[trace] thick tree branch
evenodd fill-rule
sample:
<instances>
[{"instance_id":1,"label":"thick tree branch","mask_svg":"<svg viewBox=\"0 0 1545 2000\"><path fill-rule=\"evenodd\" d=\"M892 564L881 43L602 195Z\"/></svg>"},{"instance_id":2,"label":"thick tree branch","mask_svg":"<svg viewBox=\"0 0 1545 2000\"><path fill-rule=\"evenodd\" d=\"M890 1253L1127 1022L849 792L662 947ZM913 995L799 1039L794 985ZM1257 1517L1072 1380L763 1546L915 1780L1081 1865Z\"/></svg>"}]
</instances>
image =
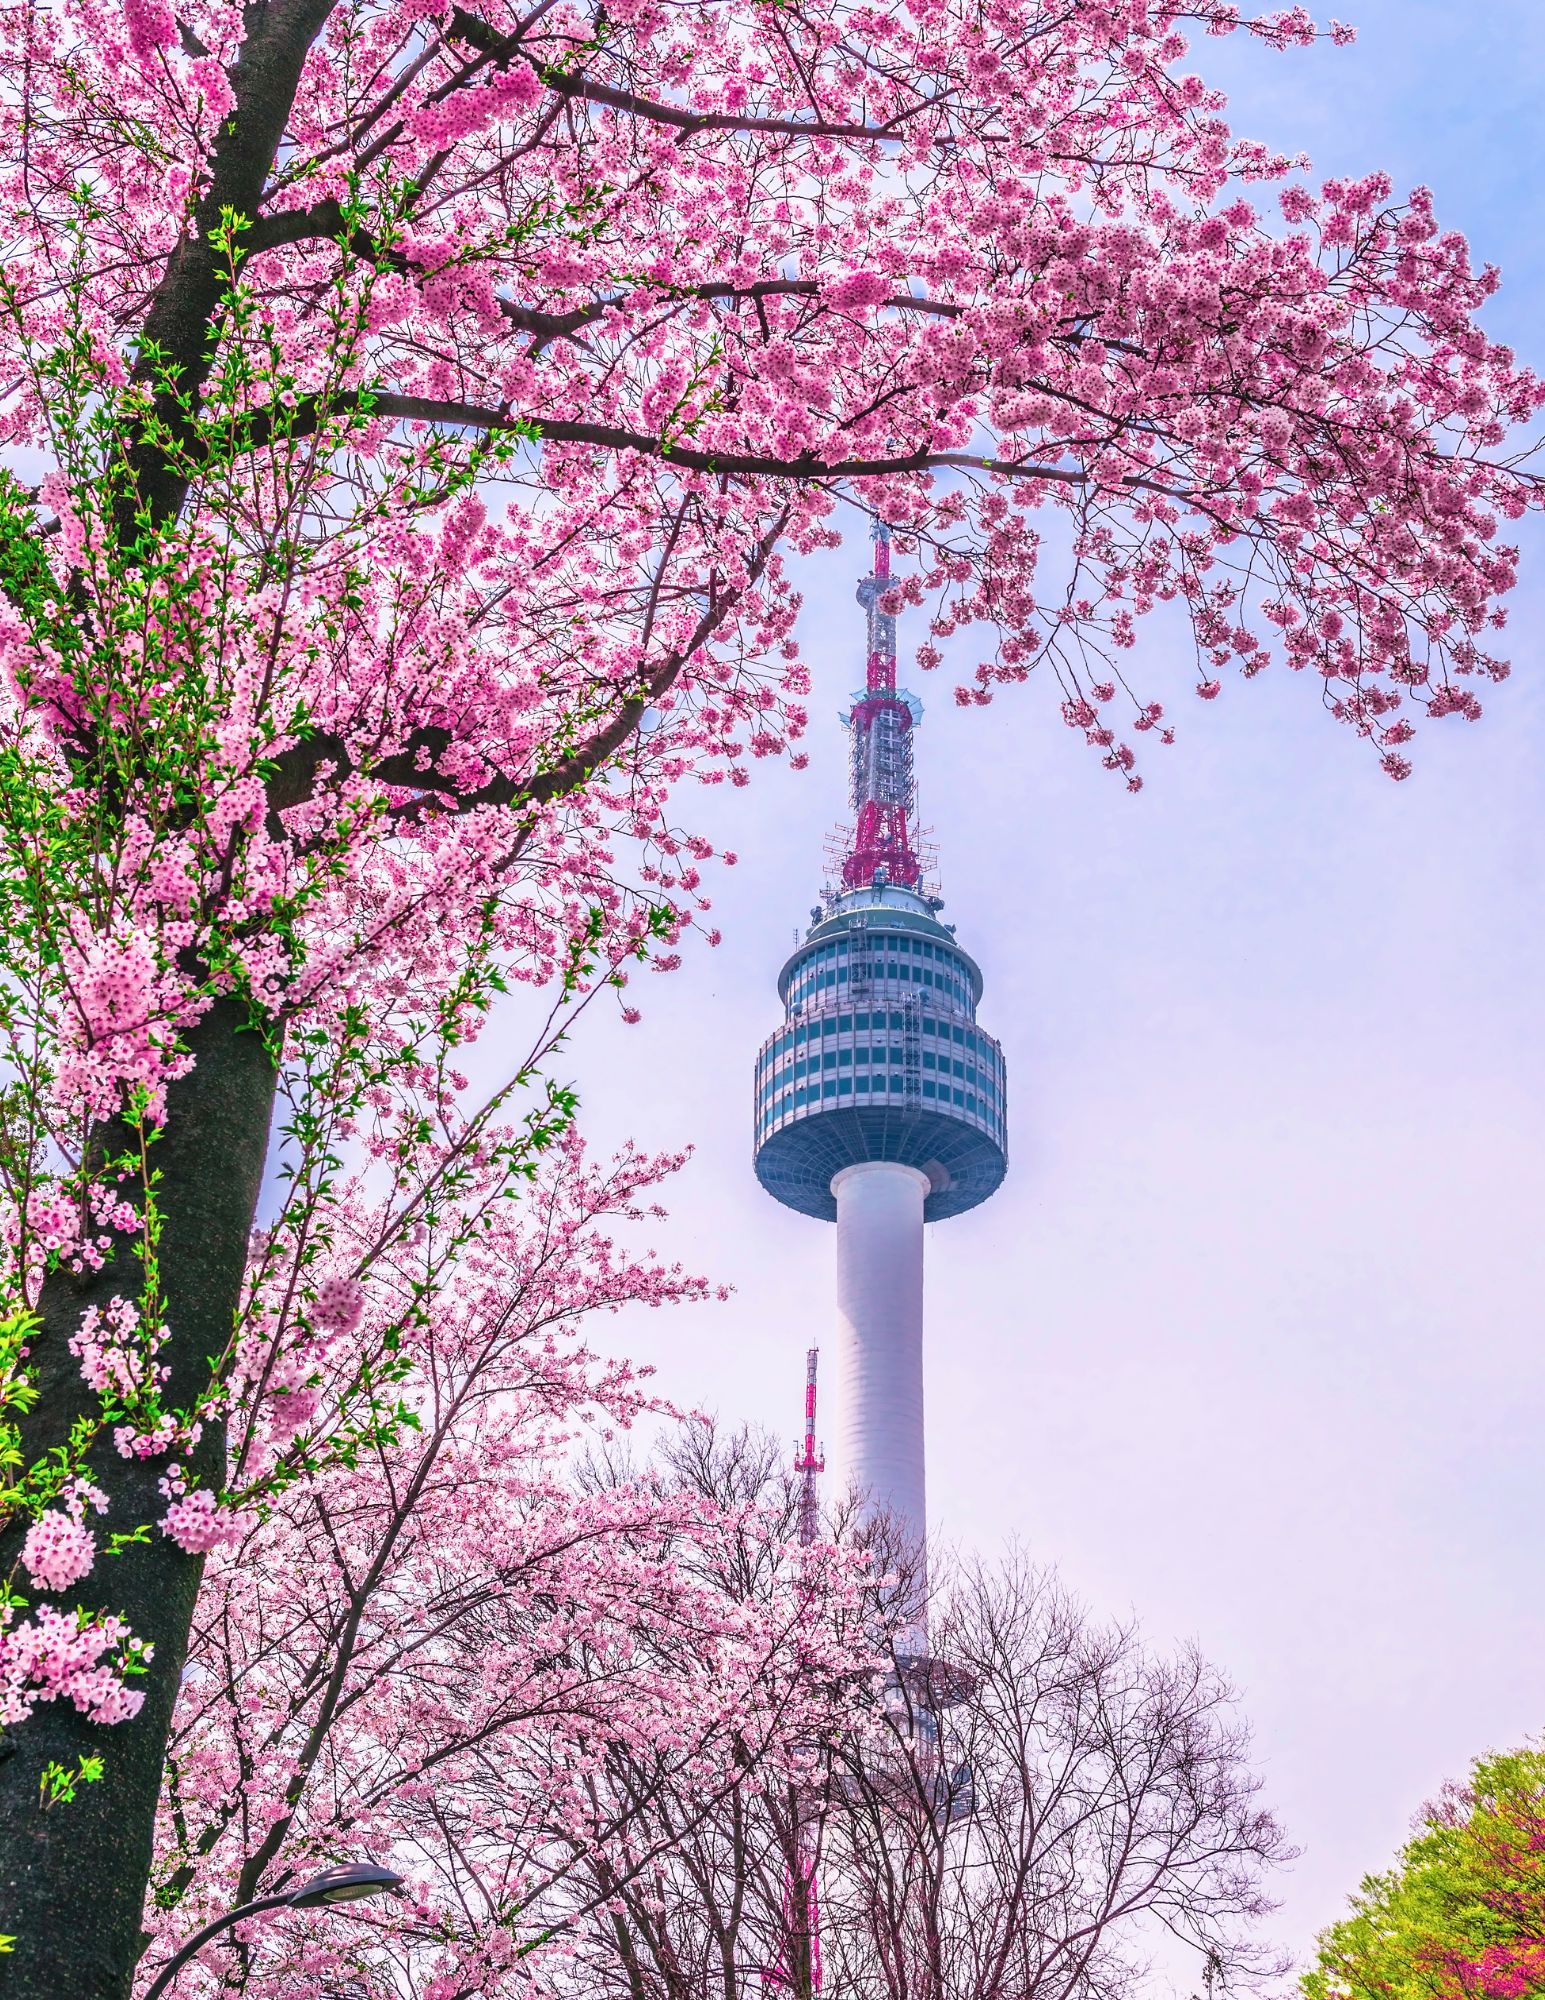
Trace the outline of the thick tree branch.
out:
<instances>
[{"instance_id":1,"label":"thick tree branch","mask_svg":"<svg viewBox=\"0 0 1545 2000\"><path fill-rule=\"evenodd\" d=\"M406 268L406 261L386 253L385 259L372 233L358 225L349 226L337 199L328 198L309 207L268 213L255 221L243 240L242 249L247 257L269 250L311 240L332 240L345 243L353 253L373 263L381 261Z\"/></svg>"},{"instance_id":2,"label":"thick tree branch","mask_svg":"<svg viewBox=\"0 0 1545 2000\"><path fill-rule=\"evenodd\" d=\"M277 4L248 10L248 33L229 76L236 104L220 129L204 190L185 232L171 254L142 327L136 366L137 379L155 384L157 413L175 440L186 441L215 350L209 334L219 309L226 275L217 238L224 215L255 217L289 117L306 56L337 0L278 0ZM158 445L139 443L128 454L139 500L156 524L176 513L186 492L186 476ZM125 505L122 530L132 531L133 499Z\"/></svg>"},{"instance_id":3,"label":"thick tree branch","mask_svg":"<svg viewBox=\"0 0 1545 2000\"><path fill-rule=\"evenodd\" d=\"M524 436L534 442L572 443L637 453L679 470L717 476L761 477L801 483L913 473L941 469L965 469L1013 479L1043 480L1081 488L1090 482L1088 470L963 451L920 449L911 452L826 459L809 452L789 456L765 452L707 450L618 425L536 416L453 400L371 392L365 406L366 415ZM316 406L303 403L285 411L284 438L301 438L314 433L322 413ZM248 424L243 444L247 450L265 449L273 442L275 427L267 412L259 411ZM1129 489L1152 491L1186 503L1194 497L1184 489L1133 474L1120 482ZM342 415L360 406L352 395L341 395L330 400L329 409Z\"/></svg>"},{"instance_id":4,"label":"thick tree branch","mask_svg":"<svg viewBox=\"0 0 1545 2000\"><path fill-rule=\"evenodd\" d=\"M621 426L535 417L454 401L385 394L374 396L372 410L381 415L490 431L511 431L535 440L588 444L658 459L672 467L719 476L763 477L804 483L829 479L874 477L952 468L983 472L1013 480L1042 480L1082 488L1090 483L1090 473L1081 466L1068 467L962 451L921 449L908 453L826 460L811 452L789 457L771 453L707 451ZM1119 481L1124 489L1150 491L1189 505L1196 497L1187 489L1132 473Z\"/></svg>"},{"instance_id":5,"label":"thick tree branch","mask_svg":"<svg viewBox=\"0 0 1545 2000\"><path fill-rule=\"evenodd\" d=\"M549 71L542 73L545 85L570 101L582 101L623 112L640 119L679 130L688 137L707 130L892 143L901 139L909 117L931 107L920 103L913 112L880 126L835 121L803 120L719 112L695 112L563 72Z\"/></svg>"},{"instance_id":6,"label":"thick tree branch","mask_svg":"<svg viewBox=\"0 0 1545 2000\"><path fill-rule=\"evenodd\" d=\"M285 837L280 813L313 797L322 767L333 766L339 781L359 771L381 784L437 796L445 810L460 812L490 806L538 809L582 788L634 733L647 709L675 684L688 660L713 636L743 592L716 594L684 644L668 653L635 693L625 696L605 722L591 732L565 759L524 779L495 771L483 785L464 791L434 769L434 761L452 746L451 732L433 725L414 731L403 748L373 762L358 762L340 736L322 732L303 739L275 758L267 787L269 832L274 839ZM761 578L789 516L782 509L757 544L746 571L750 586Z\"/></svg>"},{"instance_id":7,"label":"thick tree branch","mask_svg":"<svg viewBox=\"0 0 1545 2000\"><path fill-rule=\"evenodd\" d=\"M935 100L921 101L907 115L878 126L850 122L759 117L729 112L700 113L591 81L585 77L555 69L539 71L545 86L569 100L585 101L692 134L704 131L729 131L778 135L880 141L898 140L911 117L937 106ZM462 41L503 66L518 53L519 34L504 34L460 6L454 7L446 32L448 39Z\"/></svg>"}]
</instances>

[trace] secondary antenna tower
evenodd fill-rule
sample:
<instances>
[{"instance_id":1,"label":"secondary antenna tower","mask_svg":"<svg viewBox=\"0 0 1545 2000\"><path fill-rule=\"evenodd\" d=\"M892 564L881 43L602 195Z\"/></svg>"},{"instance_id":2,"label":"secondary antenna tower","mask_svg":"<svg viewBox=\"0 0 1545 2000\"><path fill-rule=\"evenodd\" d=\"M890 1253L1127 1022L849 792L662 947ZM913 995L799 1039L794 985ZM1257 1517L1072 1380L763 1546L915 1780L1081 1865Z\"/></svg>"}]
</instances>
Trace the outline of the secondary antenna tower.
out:
<instances>
[{"instance_id":1,"label":"secondary antenna tower","mask_svg":"<svg viewBox=\"0 0 1545 2000\"><path fill-rule=\"evenodd\" d=\"M806 1360L805 1429L802 1445L796 1448L795 1468L801 1479L798 1536L801 1547L810 1547L818 1539L818 1478L825 1468L824 1455L818 1455L815 1439L817 1387L818 1347L810 1347Z\"/></svg>"},{"instance_id":2,"label":"secondary antenna tower","mask_svg":"<svg viewBox=\"0 0 1545 2000\"><path fill-rule=\"evenodd\" d=\"M789 1942L796 1936L803 1936L808 1952L810 1993L819 1994L822 1987L818 1888L817 1879L821 1830L819 1816L813 1813L798 1820L792 1862L786 1866L783 1902L784 1936L777 1965L765 1975L767 1986L786 1990L793 1985L789 1963ZM819 1478L826 1464L816 1445L816 1418L818 1347L807 1350L803 1440L795 1448L794 1468L800 1479L798 1542L803 1549L812 1546L819 1537Z\"/></svg>"}]
</instances>

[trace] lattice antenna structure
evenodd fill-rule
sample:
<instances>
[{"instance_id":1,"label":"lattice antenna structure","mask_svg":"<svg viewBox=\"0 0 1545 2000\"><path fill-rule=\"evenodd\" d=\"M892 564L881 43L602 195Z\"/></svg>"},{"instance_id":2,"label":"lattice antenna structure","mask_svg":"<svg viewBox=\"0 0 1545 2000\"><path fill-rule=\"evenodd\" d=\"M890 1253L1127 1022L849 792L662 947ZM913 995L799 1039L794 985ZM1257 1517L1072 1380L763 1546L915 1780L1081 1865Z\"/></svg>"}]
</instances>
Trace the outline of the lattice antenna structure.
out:
<instances>
[{"instance_id":1,"label":"lattice antenna structure","mask_svg":"<svg viewBox=\"0 0 1545 2000\"><path fill-rule=\"evenodd\" d=\"M845 894L844 877L855 842L855 827L852 821L832 826L822 838L823 869L822 907L830 905L835 898ZM943 907L943 892L938 844L932 826L921 826L914 822L911 832L911 845L919 867L918 893L935 907Z\"/></svg>"},{"instance_id":2,"label":"lattice antenna structure","mask_svg":"<svg viewBox=\"0 0 1545 2000\"><path fill-rule=\"evenodd\" d=\"M842 867L844 890L864 889L878 879L911 890L920 888L922 873L913 823L916 801L912 735L923 714L919 701L896 685L896 620L883 601L891 588L889 527L877 520L872 531L875 548L872 574L859 582L856 597L867 613L868 636L866 686L852 696L852 706L843 716L850 738L850 799L855 818L850 850Z\"/></svg>"}]
</instances>

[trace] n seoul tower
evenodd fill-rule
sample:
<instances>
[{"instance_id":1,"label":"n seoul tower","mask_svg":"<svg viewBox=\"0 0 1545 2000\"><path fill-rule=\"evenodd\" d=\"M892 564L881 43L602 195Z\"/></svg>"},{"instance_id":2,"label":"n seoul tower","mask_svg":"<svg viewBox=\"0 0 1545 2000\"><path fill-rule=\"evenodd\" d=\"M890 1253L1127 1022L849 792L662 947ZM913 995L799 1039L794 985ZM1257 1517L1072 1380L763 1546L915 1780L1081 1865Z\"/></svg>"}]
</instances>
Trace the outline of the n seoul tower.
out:
<instances>
[{"instance_id":1,"label":"n seoul tower","mask_svg":"<svg viewBox=\"0 0 1545 2000\"><path fill-rule=\"evenodd\" d=\"M922 705L896 681L895 618L883 605L890 583L888 528L877 523L873 572L857 588L869 629L866 683L843 718L849 733L853 825L840 875L777 979L785 1022L760 1048L755 1080L755 1168L763 1188L791 1209L837 1224L836 1453L839 1484L859 1491L870 1510L888 1512L912 1544L922 1545L927 1531L923 1379L923 1225L971 1210L997 1190L1007 1166L1006 1075L1000 1045L976 1023L982 973L938 915L942 902L924 886L917 831L913 741Z\"/></svg>"}]
</instances>

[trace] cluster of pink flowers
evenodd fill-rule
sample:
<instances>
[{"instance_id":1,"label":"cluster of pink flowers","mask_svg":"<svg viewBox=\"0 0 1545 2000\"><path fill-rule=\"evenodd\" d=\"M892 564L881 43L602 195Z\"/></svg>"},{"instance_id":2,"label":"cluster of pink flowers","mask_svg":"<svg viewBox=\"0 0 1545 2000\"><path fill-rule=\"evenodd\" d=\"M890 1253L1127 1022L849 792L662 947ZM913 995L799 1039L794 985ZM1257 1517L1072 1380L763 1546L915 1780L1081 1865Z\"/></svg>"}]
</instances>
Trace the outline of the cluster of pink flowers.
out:
<instances>
[{"instance_id":1,"label":"cluster of pink flowers","mask_svg":"<svg viewBox=\"0 0 1545 2000\"><path fill-rule=\"evenodd\" d=\"M318 1289L312 1308L312 1317L319 1327L330 1333L345 1334L353 1332L362 1318L365 1304L364 1288L355 1278L336 1276L324 1281Z\"/></svg>"},{"instance_id":2,"label":"cluster of pink flowers","mask_svg":"<svg viewBox=\"0 0 1545 2000\"><path fill-rule=\"evenodd\" d=\"M61 1594L88 1573L95 1559L95 1537L79 1518L48 1509L32 1524L23 1543L22 1562L33 1581L43 1590Z\"/></svg>"},{"instance_id":3,"label":"cluster of pink flowers","mask_svg":"<svg viewBox=\"0 0 1545 2000\"><path fill-rule=\"evenodd\" d=\"M166 1085L189 1066L175 1051L175 1031L192 1018L186 981L158 960L151 935L136 931L121 937L95 936L67 953L64 990L66 1002L57 1088L62 1102L78 1115L106 1119L120 1108L126 1090L144 1089L154 1110L164 1109Z\"/></svg>"},{"instance_id":4,"label":"cluster of pink flowers","mask_svg":"<svg viewBox=\"0 0 1545 2000\"><path fill-rule=\"evenodd\" d=\"M134 1301L120 1295L109 1300L104 1309L93 1305L86 1309L80 1327L70 1340L71 1351L79 1358L84 1378L92 1388L119 1401L130 1402L154 1386L160 1373L154 1360L155 1351L165 1340L165 1328L146 1329Z\"/></svg>"},{"instance_id":5,"label":"cluster of pink flowers","mask_svg":"<svg viewBox=\"0 0 1545 2000\"><path fill-rule=\"evenodd\" d=\"M172 1499L161 1524L163 1532L189 1554L203 1554L214 1548L238 1542L251 1525L251 1516L220 1507L214 1494L205 1488L198 1488Z\"/></svg>"},{"instance_id":6,"label":"cluster of pink flowers","mask_svg":"<svg viewBox=\"0 0 1545 2000\"><path fill-rule=\"evenodd\" d=\"M108 1725L132 1718L142 1706L144 1695L126 1684L116 1663L130 1635L122 1621L111 1617L93 1620L75 1612L67 1613L45 1604L19 1623L13 1607L0 1608L0 1723L9 1726L23 1721L38 1701L67 1700L92 1721Z\"/></svg>"},{"instance_id":7,"label":"cluster of pink flowers","mask_svg":"<svg viewBox=\"0 0 1545 2000\"><path fill-rule=\"evenodd\" d=\"M1456 1955L1443 1963L1439 1969L1451 1993L1475 2000L1531 2000L1545 1986L1545 1944L1511 1943L1488 1946L1472 1959Z\"/></svg>"}]
</instances>

